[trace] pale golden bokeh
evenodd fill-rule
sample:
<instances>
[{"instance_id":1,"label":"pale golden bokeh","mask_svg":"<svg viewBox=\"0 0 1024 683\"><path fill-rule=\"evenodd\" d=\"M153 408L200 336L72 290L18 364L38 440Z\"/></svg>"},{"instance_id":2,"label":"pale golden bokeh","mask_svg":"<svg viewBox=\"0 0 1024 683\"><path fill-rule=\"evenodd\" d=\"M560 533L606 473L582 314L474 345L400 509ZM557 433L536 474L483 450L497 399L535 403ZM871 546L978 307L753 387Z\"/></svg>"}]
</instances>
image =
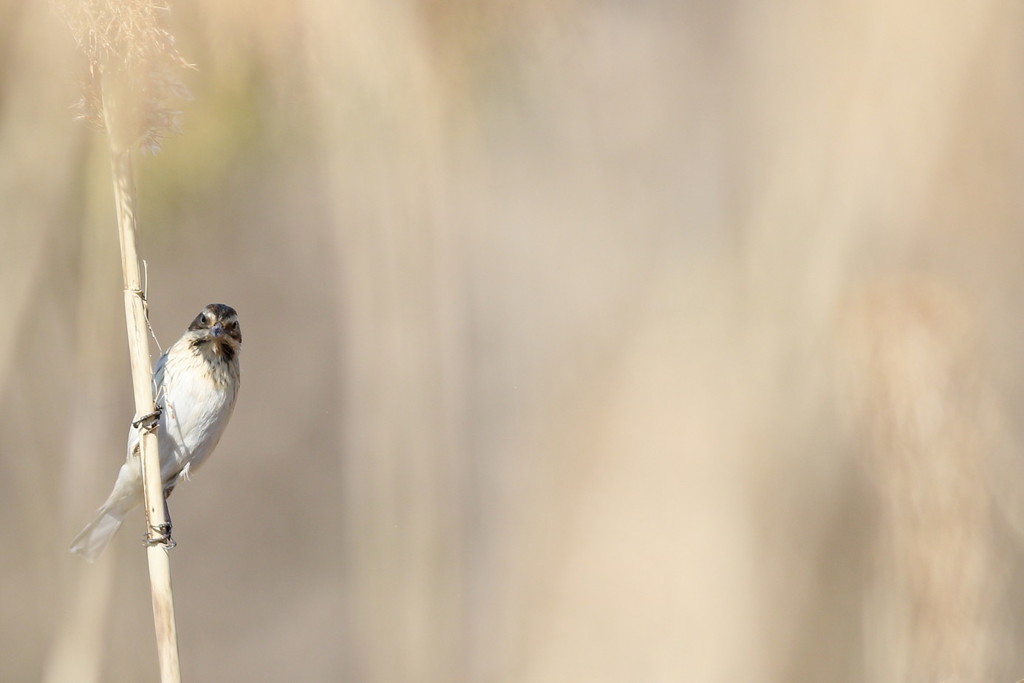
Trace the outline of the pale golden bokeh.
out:
<instances>
[{"instance_id":1,"label":"pale golden bokeh","mask_svg":"<svg viewBox=\"0 0 1024 683\"><path fill-rule=\"evenodd\" d=\"M154 330L166 345L207 302L234 305L245 333L241 394L232 423L211 462L170 500L179 547L171 555L184 679L382 682L980 681L1024 678L1019 619L1024 518L1017 414L1024 409L1021 218L1024 11L1013 3L695 2L516 2L327 0L257 3L223 0L174 4L167 26L194 70L181 75L195 99L180 103L183 133L139 161L140 226ZM92 568L66 552L71 538L103 498L120 463L132 408L109 170L102 136L73 118L81 65L68 29L40 3L0 0L0 282L7 323L0 326L0 518L1 680L154 681L157 674L140 518Z\"/></svg>"}]
</instances>

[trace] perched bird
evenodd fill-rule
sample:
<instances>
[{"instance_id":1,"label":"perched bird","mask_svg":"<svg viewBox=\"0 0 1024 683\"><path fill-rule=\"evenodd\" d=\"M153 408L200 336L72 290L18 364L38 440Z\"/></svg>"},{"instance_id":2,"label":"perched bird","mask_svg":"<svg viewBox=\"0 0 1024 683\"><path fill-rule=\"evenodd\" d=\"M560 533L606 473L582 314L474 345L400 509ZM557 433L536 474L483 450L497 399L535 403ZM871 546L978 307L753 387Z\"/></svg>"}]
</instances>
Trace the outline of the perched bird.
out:
<instances>
[{"instance_id":1,"label":"perched bird","mask_svg":"<svg viewBox=\"0 0 1024 683\"><path fill-rule=\"evenodd\" d=\"M163 353L154 367L153 382L157 408L156 423L165 500L180 480L185 479L201 465L214 449L222 435L232 413L240 382L239 359L242 338L235 309L223 304L210 304L196 317L182 337ZM71 550L92 561L99 555L119 528L128 512L143 502L143 484L139 447L140 431L135 422L129 432L127 461L122 465L112 491L95 518L73 541Z\"/></svg>"}]
</instances>

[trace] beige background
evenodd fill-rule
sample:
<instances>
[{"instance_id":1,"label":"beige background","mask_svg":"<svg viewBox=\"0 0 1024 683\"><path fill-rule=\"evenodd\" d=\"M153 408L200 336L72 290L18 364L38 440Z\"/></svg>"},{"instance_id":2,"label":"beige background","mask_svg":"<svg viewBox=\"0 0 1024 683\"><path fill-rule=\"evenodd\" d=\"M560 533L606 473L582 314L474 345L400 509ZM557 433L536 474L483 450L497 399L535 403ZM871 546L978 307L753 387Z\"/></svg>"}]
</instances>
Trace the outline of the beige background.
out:
<instances>
[{"instance_id":1,"label":"beige background","mask_svg":"<svg viewBox=\"0 0 1024 683\"><path fill-rule=\"evenodd\" d=\"M1024 11L1014 2L614 2L182 0L167 23L196 70L181 74L195 99L181 104L183 133L138 162L143 253L148 262L153 329L168 346L206 302L236 306L244 330L243 389L232 424L211 463L171 499L178 547L171 556L183 669L186 681L534 682L805 681L991 681L1024 678L1021 419L1024 397L1022 286ZM132 412L111 191L103 138L72 116L82 67L67 30L42 3L0 0L0 522L0 680L139 681L157 678L140 515L94 567L67 553L67 545L112 485Z\"/></svg>"}]
</instances>

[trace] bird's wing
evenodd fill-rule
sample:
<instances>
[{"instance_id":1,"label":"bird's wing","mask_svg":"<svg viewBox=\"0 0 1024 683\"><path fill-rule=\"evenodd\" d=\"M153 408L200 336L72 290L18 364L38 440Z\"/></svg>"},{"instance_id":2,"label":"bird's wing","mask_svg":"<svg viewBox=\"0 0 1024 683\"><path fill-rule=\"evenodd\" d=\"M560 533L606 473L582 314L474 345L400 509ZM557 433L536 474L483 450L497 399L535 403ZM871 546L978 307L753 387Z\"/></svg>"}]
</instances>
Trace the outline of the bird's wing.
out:
<instances>
[{"instance_id":1,"label":"bird's wing","mask_svg":"<svg viewBox=\"0 0 1024 683\"><path fill-rule=\"evenodd\" d=\"M158 408L162 410L164 406L163 385L163 378L168 354L165 351L158 359L153 369L153 386L154 400ZM133 453L138 446L139 440L139 430L130 425L129 429L127 453L128 460L131 460Z\"/></svg>"},{"instance_id":2,"label":"bird's wing","mask_svg":"<svg viewBox=\"0 0 1024 683\"><path fill-rule=\"evenodd\" d=\"M153 386L154 400L158 407L163 407L164 403L163 388L164 372L168 356L169 350L161 354L156 363L153 370Z\"/></svg>"}]
</instances>

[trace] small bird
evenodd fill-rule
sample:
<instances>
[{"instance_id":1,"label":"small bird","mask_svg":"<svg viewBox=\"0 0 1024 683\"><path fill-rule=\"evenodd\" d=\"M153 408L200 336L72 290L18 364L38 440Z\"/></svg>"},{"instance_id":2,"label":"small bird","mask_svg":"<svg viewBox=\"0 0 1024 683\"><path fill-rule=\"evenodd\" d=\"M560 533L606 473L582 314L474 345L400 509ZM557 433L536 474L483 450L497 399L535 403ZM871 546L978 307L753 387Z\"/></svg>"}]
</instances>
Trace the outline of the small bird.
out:
<instances>
[{"instance_id":1,"label":"small bird","mask_svg":"<svg viewBox=\"0 0 1024 683\"><path fill-rule=\"evenodd\" d=\"M181 338L162 354L154 367L153 382L157 410L152 417L156 418L160 461L165 501L179 482L197 470L217 445L232 414L240 382L239 356L242 338L236 311L225 304L209 304L193 321ZM143 485L139 444L141 419L134 422L129 434L126 463L121 467L112 491L95 518L73 541L70 550L83 556L91 562L100 554L120 527L127 513L143 502ZM166 540L170 542L168 517Z\"/></svg>"}]
</instances>

